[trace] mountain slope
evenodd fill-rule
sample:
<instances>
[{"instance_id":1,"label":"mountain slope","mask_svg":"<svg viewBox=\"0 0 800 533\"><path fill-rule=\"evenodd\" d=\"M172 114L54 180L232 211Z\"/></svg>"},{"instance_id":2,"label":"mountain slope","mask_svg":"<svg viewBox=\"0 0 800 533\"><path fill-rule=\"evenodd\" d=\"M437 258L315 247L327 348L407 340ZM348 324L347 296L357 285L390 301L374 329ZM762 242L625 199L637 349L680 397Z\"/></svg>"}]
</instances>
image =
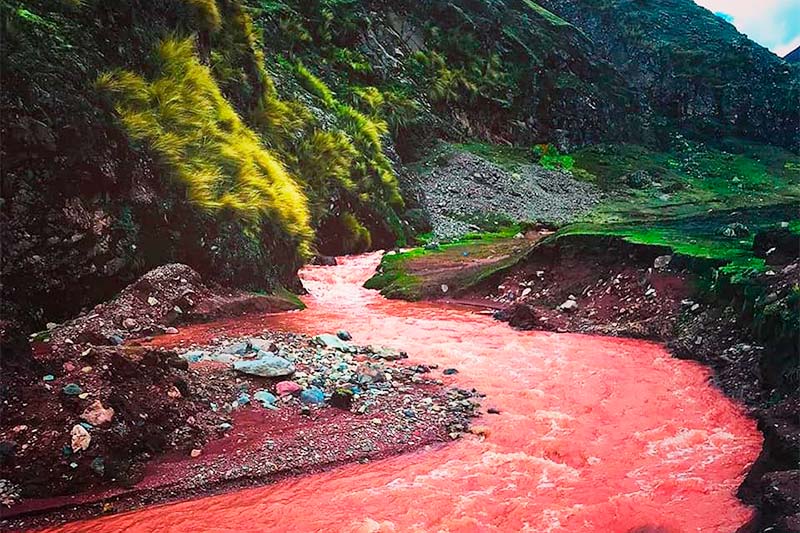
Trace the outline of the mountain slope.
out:
<instances>
[{"instance_id":1,"label":"mountain slope","mask_svg":"<svg viewBox=\"0 0 800 533\"><path fill-rule=\"evenodd\" d=\"M710 137L722 135L741 136L783 145L797 150L800 146L800 122L797 111L800 98L800 71L736 31L733 26L689 0L541 0L541 4L578 27L590 37L603 57L611 62L634 87L642 92L648 104L670 124Z\"/></svg>"}]
</instances>

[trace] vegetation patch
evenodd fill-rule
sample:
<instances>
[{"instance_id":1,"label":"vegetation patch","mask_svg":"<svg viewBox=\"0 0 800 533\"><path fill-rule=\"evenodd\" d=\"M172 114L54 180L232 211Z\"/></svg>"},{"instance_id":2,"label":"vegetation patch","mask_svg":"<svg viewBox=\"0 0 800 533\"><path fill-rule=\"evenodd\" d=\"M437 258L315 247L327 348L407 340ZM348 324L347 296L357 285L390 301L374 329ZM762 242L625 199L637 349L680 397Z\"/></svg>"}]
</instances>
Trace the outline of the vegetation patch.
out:
<instances>
[{"instance_id":1,"label":"vegetation patch","mask_svg":"<svg viewBox=\"0 0 800 533\"><path fill-rule=\"evenodd\" d=\"M157 156L169 174L185 186L188 199L201 210L214 214L227 210L246 221L253 235L258 235L262 223L270 223L296 243L301 254L310 254L311 230L305 195L277 158L264 148L256 134L245 125L221 93L209 70L198 61L191 40L166 39L159 44L155 54L153 74L148 79L129 71L116 71L100 76L97 86L112 96L115 108L126 131L133 140L144 142Z\"/></svg>"},{"instance_id":2,"label":"vegetation patch","mask_svg":"<svg viewBox=\"0 0 800 533\"><path fill-rule=\"evenodd\" d=\"M444 244L431 243L425 246L402 252L394 252L384 255L377 273L364 284L365 288L378 289L385 297L411 300L456 296L469 288L474 286L497 272L508 268L527 255L539 238L539 233L530 233L526 236L521 233L524 229L518 226L511 226L497 232L471 234L452 242Z\"/></svg>"}]
</instances>

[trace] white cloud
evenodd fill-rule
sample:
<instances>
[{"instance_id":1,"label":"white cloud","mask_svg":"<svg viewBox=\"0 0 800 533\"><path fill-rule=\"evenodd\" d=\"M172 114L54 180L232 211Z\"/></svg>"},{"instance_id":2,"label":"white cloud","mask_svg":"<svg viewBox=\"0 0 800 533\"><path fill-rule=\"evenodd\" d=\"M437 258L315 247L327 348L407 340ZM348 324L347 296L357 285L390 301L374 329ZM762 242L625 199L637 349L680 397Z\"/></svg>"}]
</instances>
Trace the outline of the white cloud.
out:
<instances>
[{"instance_id":1,"label":"white cloud","mask_svg":"<svg viewBox=\"0 0 800 533\"><path fill-rule=\"evenodd\" d=\"M724 13L733 17L732 24L741 32L760 44L772 50L779 55L784 55L794 49L800 42L800 0L694 0L700 5L714 12Z\"/></svg>"}]
</instances>

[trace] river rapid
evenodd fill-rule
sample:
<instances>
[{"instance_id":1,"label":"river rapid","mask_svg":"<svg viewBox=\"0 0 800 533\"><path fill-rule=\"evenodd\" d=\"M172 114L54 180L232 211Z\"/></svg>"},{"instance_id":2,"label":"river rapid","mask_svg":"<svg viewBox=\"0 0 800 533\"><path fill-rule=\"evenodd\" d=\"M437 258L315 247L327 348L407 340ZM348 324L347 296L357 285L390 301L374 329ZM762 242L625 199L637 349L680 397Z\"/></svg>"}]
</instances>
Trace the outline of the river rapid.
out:
<instances>
[{"instance_id":1,"label":"river rapid","mask_svg":"<svg viewBox=\"0 0 800 533\"><path fill-rule=\"evenodd\" d=\"M750 518L752 511L737 500L735 491L760 450L761 435L739 407L708 383L709 371L695 363L672 358L661 345L637 340L554 333L516 331L486 315L454 306L388 300L360 286L374 271L381 255L375 254L341 258L335 267L307 266L300 274L309 293L304 299L307 310L240 319L260 326L312 334L346 328L358 344L382 345L409 351L410 361L456 368L460 373L443 378L447 383L484 392L483 407L499 409L500 415L486 414L474 423L485 427L486 437L472 436L384 460L347 466L266 486L64 525L50 532L202 533L288 531L399 532L625 532L648 525L669 532L733 532Z\"/></svg>"}]
</instances>

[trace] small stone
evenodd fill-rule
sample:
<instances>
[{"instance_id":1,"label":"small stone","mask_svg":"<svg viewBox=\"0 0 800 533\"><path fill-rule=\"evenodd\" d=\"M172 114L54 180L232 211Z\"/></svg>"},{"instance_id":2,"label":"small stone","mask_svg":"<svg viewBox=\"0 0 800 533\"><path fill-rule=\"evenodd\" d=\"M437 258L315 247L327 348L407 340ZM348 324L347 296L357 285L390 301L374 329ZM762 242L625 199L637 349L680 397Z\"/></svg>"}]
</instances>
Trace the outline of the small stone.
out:
<instances>
[{"instance_id":1,"label":"small stone","mask_svg":"<svg viewBox=\"0 0 800 533\"><path fill-rule=\"evenodd\" d=\"M348 341L352 340L352 336L351 335L348 331L344 330L338 330L336 334L338 338L344 341Z\"/></svg>"},{"instance_id":2,"label":"small stone","mask_svg":"<svg viewBox=\"0 0 800 533\"><path fill-rule=\"evenodd\" d=\"M155 306L159 304L159 300L152 296L149 296L147 300L147 303L151 306Z\"/></svg>"},{"instance_id":3,"label":"small stone","mask_svg":"<svg viewBox=\"0 0 800 533\"><path fill-rule=\"evenodd\" d=\"M51 374L48 374L42 377L43 381L48 382L53 381L55 378L55 376Z\"/></svg>"},{"instance_id":4,"label":"small stone","mask_svg":"<svg viewBox=\"0 0 800 533\"><path fill-rule=\"evenodd\" d=\"M672 255L663 255L655 258L654 263L654 268L658 270L664 269L669 265L672 260Z\"/></svg>"},{"instance_id":5,"label":"small stone","mask_svg":"<svg viewBox=\"0 0 800 533\"><path fill-rule=\"evenodd\" d=\"M78 395L78 398L84 400L88 398L89 396L89 394L85 392Z\"/></svg>"},{"instance_id":6,"label":"small stone","mask_svg":"<svg viewBox=\"0 0 800 533\"><path fill-rule=\"evenodd\" d=\"M287 395L291 395L299 393L303 389L300 385L293 381L282 381L276 384L276 389L277 393L281 396Z\"/></svg>"},{"instance_id":7,"label":"small stone","mask_svg":"<svg viewBox=\"0 0 800 533\"><path fill-rule=\"evenodd\" d=\"M90 467L94 472L100 476L103 476L105 471L104 459L101 457L96 457L91 461Z\"/></svg>"},{"instance_id":8,"label":"small stone","mask_svg":"<svg viewBox=\"0 0 800 533\"><path fill-rule=\"evenodd\" d=\"M202 452L202 450L196 448L191 450L190 455L192 458L196 458L200 456Z\"/></svg>"},{"instance_id":9,"label":"small stone","mask_svg":"<svg viewBox=\"0 0 800 533\"><path fill-rule=\"evenodd\" d=\"M236 400L239 406L243 406L249 404L251 400L251 399L250 395L245 392L243 392L238 396L237 400Z\"/></svg>"},{"instance_id":10,"label":"small stone","mask_svg":"<svg viewBox=\"0 0 800 533\"><path fill-rule=\"evenodd\" d=\"M168 397L173 399L177 399L182 397L182 395L178 388L173 385L167 392Z\"/></svg>"},{"instance_id":11,"label":"small stone","mask_svg":"<svg viewBox=\"0 0 800 533\"><path fill-rule=\"evenodd\" d=\"M440 288L441 288L442 293L447 293L449 289L448 285L444 284L442 284Z\"/></svg>"},{"instance_id":12,"label":"small stone","mask_svg":"<svg viewBox=\"0 0 800 533\"><path fill-rule=\"evenodd\" d=\"M91 366L86 366L82 368L81 367L81 372L84 373L91 373L93 369Z\"/></svg>"},{"instance_id":13,"label":"small stone","mask_svg":"<svg viewBox=\"0 0 800 533\"><path fill-rule=\"evenodd\" d=\"M174 335L179 333L179 331L177 328L173 327L167 327L166 329L165 327L164 333L170 335Z\"/></svg>"},{"instance_id":14,"label":"small stone","mask_svg":"<svg viewBox=\"0 0 800 533\"><path fill-rule=\"evenodd\" d=\"M310 388L303 390L300 395L300 400L305 404L313 405L318 404L324 403L324 392L316 387L310 387Z\"/></svg>"},{"instance_id":15,"label":"small stone","mask_svg":"<svg viewBox=\"0 0 800 533\"><path fill-rule=\"evenodd\" d=\"M656 289L651 287L645 292L645 296L648 297L652 297L656 296Z\"/></svg>"},{"instance_id":16,"label":"small stone","mask_svg":"<svg viewBox=\"0 0 800 533\"><path fill-rule=\"evenodd\" d=\"M79 424L73 426L71 433L71 447L74 453L75 452L88 449L91 441L91 436L85 427Z\"/></svg>"},{"instance_id":17,"label":"small stone","mask_svg":"<svg viewBox=\"0 0 800 533\"><path fill-rule=\"evenodd\" d=\"M532 289L528 287L528 288L523 289L521 296L523 298L529 295L532 291Z\"/></svg>"},{"instance_id":18,"label":"small stone","mask_svg":"<svg viewBox=\"0 0 800 533\"><path fill-rule=\"evenodd\" d=\"M453 375L458 373L459 372L457 369L453 368L448 368L443 370L443 374L446 375Z\"/></svg>"},{"instance_id":19,"label":"small stone","mask_svg":"<svg viewBox=\"0 0 800 533\"><path fill-rule=\"evenodd\" d=\"M49 331L54 329L59 326L57 325L59 324L52 322L48 322L46 325L46 329Z\"/></svg>"},{"instance_id":20,"label":"small stone","mask_svg":"<svg viewBox=\"0 0 800 533\"><path fill-rule=\"evenodd\" d=\"M78 396L83 392L80 386L74 383L69 383L62 388L63 394L70 396Z\"/></svg>"},{"instance_id":21,"label":"small stone","mask_svg":"<svg viewBox=\"0 0 800 533\"><path fill-rule=\"evenodd\" d=\"M563 303L559 306L559 310L568 312L572 312L578 308L578 303L573 299L568 299Z\"/></svg>"},{"instance_id":22,"label":"small stone","mask_svg":"<svg viewBox=\"0 0 800 533\"><path fill-rule=\"evenodd\" d=\"M370 422L374 425L380 425L383 423L381 419L379 418L372 418Z\"/></svg>"},{"instance_id":23,"label":"small stone","mask_svg":"<svg viewBox=\"0 0 800 533\"><path fill-rule=\"evenodd\" d=\"M263 407L268 408L274 408L277 397L268 391L266 390L260 390L254 393L253 398L261 403Z\"/></svg>"},{"instance_id":24,"label":"small stone","mask_svg":"<svg viewBox=\"0 0 800 533\"><path fill-rule=\"evenodd\" d=\"M487 409L487 413L490 414L499 414L502 412L498 409L493 407L491 407Z\"/></svg>"},{"instance_id":25,"label":"small stone","mask_svg":"<svg viewBox=\"0 0 800 533\"><path fill-rule=\"evenodd\" d=\"M219 428L225 431L231 430L233 426L230 423L224 422L219 425Z\"/></svg>"},{"instance_id":26,"label":"small stone","mask_svg":"<svg viewBox=\"0 0 800 533\"><path fill-rule=\"evenodd\" d=\"M115 412L113 408L105 408L100 400L95 400L92 404L85 409L81 415L81 418L87 422L95 426L100 426L111 422Z\"/></svg>"},{"instance_id":27,"label":"small stone","mask_svg":"<svg viewBox=\"0 0 800 533\"><path fill-rule=\"evenodd\" d=\"M126 329L130 330L135 329L138 325L137 321L135 319L131 318L125 318L122 323L122 326Z\"/></svg>"},{"instance_id":28,"label":"small stone","mask_svg":"<svg viewBox=\"0 0 800 533\"><path fill-rule=\"evenodd\" d=\"M693 312L697 312L700 308L700 304L696 303L692 305L690 309Z\"/></svg>"},{"instance_id":29,"label":"small stone","mask_svg":"<svg viewBox=\"0 0 800 533\"><path fill-rule=\"evenodd\" d=\"M124 343L124 339L119 335L113 334L108 337L109 342L113 345L120 345Z\"/></svg>"},{"instance_id":30,"label":"small stone","mask_svg":"<svg viewBox=\"0 0 800 533\"><path fill-rule=\"evenodd\" d=\"M490 429L488 427L484 426L474 426L469 429L469 432L475 435L483 437L488 437L490 433Z\"/></svg>"}]
</instances>

